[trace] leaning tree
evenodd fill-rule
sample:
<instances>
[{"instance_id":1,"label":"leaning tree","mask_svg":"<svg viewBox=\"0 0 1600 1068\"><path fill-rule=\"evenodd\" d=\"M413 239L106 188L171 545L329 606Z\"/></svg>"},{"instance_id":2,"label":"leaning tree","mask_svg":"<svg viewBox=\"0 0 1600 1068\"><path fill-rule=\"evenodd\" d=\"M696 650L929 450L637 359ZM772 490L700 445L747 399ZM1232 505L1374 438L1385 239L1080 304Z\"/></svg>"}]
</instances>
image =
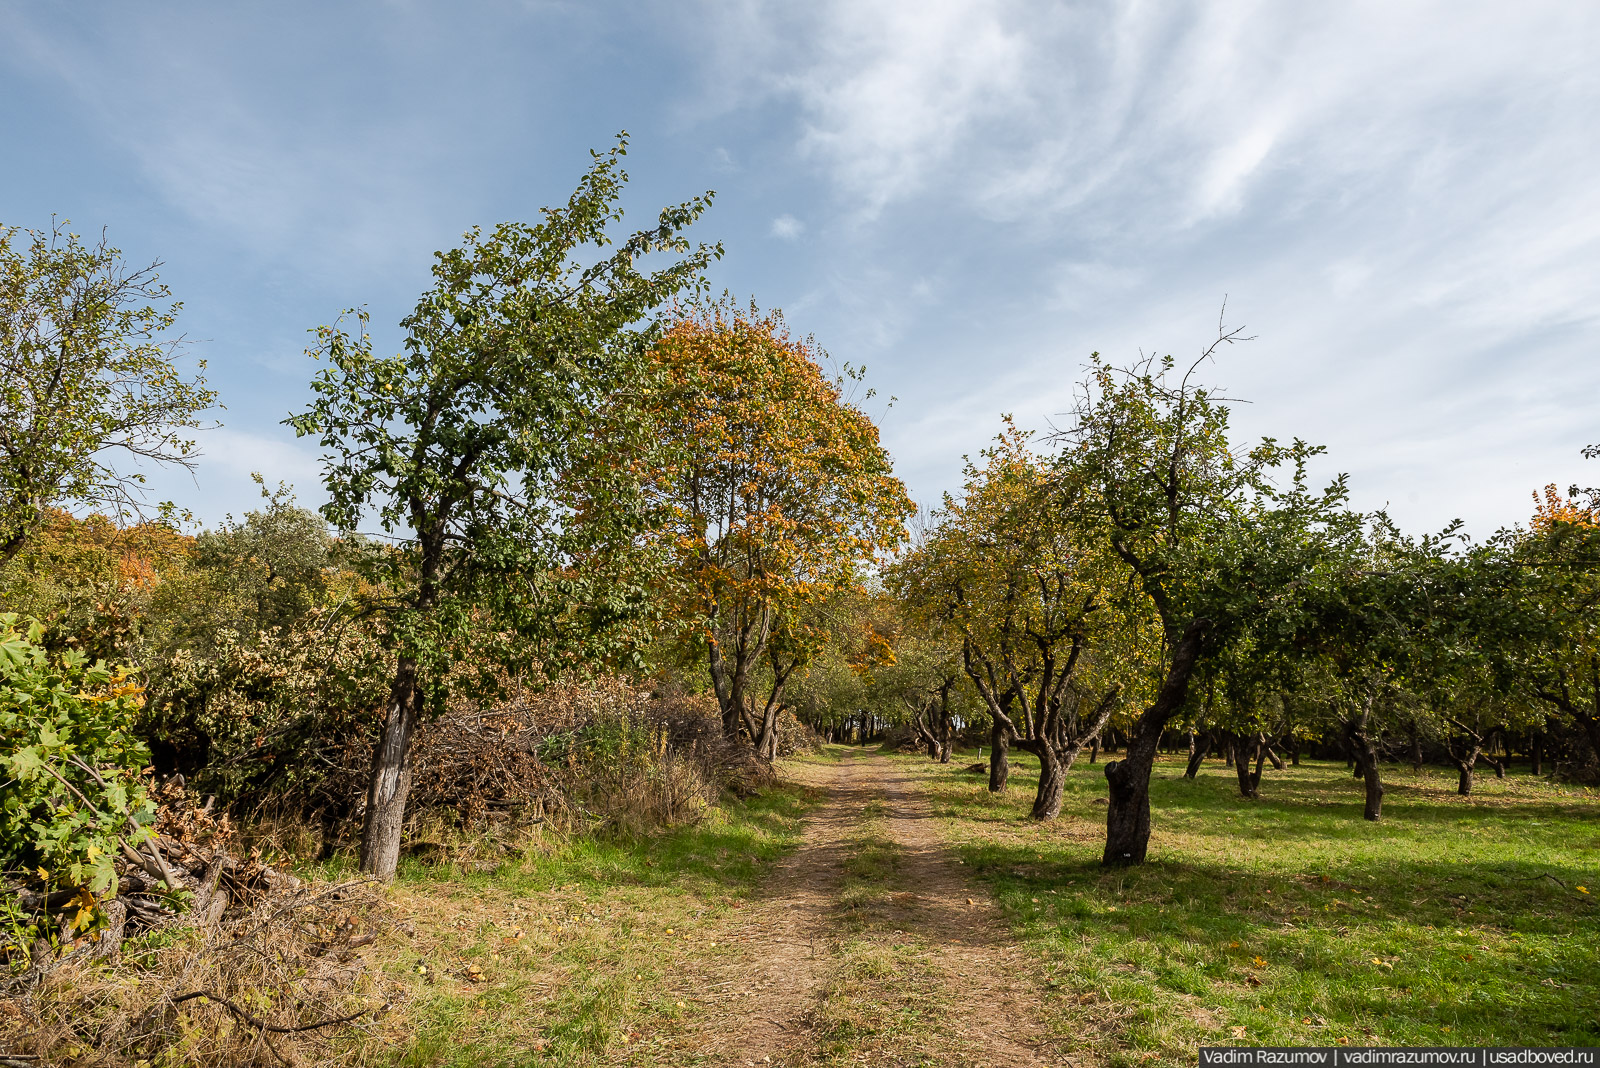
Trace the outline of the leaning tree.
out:
<instances>
[{"instance_id":1,"label":"leaning tree","mask_svg":"<svg viewBox=\"0 0 1600 1068\"><path fill-rule=\"evenodd\" d=\"M508 671L551 670L598 653L643 597L625 587L597 581L597 569L572 566L575 560L639 536L638 456L648 440L642 423L599 433L600 417L640 388L645 353L660 334L653 314L677 294L699 285L703 270L721 247L691 246L682 233L707 209L711 193L662 211L653 226L621 237L609 253L620 211L626 137L594 161L568 202L534 224L510 223L468 232L461 247L436 254L432 284L402 323L403 351L391 357L376 353L363 311L353 334L342 323L318 328L312 356L328 366L313 379L314 403L287 421L299 434L317 437L325 450L326 518L347 531L373 516L395 548L383 556L385 594L369 607L384 619L397 664L372 762L361 850L361 869L384 878L395 874L410 780L409 744L419 715L439 708L465 665L477 665L476 692L489 692Z\"/></svg>"},{"instance_id":2,"label":"leaning tree","mask_svg":"<svg viewBox=\"0 0 1600 1068\"><path fill-rule=\"evenodd\" d=\"M1131 724L1125 756L1104 766L1109 788L1105 865L1142 864L1150 835L1149 781L1162 731L1184 709L1195 669L1265 615L1283 616L1280 627L1291 628L1297 583L1318 564L1341 522L1346 491L1343 475L1319 494L1306 490L1306 463L1321 450L1297 439L1287 446L1269 438L1249 450L1235 448L1229 439L1226 400L1194 380L1199 367L1220 347L1241 338L1238 330L1224 331L1182 375L1175 374L1173 358L1149 359L1129 369L1115 369L1097 355L1070 422L1061 432L1056 476L1064 484L1086 486L1069 513L1084 539L1100 541L1133 573L1133 584L1160 625L1163 669L1156 695ZM1272 476L1287 464L1292 477L1280 488Z\"/></svg>"}]
</instances>

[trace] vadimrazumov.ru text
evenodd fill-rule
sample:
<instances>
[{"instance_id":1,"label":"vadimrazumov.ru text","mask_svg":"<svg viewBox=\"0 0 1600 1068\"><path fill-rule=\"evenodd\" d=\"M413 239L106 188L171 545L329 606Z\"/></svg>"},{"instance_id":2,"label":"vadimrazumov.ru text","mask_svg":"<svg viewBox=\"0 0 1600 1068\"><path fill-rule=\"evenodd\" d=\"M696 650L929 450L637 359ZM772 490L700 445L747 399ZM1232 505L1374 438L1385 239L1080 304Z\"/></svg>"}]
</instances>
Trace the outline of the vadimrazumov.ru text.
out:
<instances>
[{"instance_id":1,"label":"vadimrazumov.ru text","mask_svg":"<svg viewBox=\"0 0 1600 1068\"><path fill-rule=\"evenodd\" d=\"M1199 1049L1198 1068L1346 1068L1388 1068L1392 1066L1418 1066L1422 1068L1492 1068L1496 1066L1521 1066L1557 1068L1590 1068L1600 1064L1600 1049L1588 1047L1511 1047L1507 1048L1459 1047L1209 1047Z\"/></svg>"}]
</instances>

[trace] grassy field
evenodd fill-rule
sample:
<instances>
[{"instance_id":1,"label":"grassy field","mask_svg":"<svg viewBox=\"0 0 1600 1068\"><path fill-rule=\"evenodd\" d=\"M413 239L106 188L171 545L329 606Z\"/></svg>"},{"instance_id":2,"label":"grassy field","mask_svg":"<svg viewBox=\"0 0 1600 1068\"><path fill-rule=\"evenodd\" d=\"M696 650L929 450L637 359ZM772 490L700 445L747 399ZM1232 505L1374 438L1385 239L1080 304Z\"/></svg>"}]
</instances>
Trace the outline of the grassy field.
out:
<instances>
[{"instance_id":1,"label":"grassy field","mask_svg":"<svg viewBox=\"0 0 1600 1068\"><path fill-rule=\"evenodd\" d=\"M474 874L449 866L406 863L391 895L398 933L381 947L378 962L403 991L380 1026L367 1058L371 1063L440 1066L522 1063L582 1066L626 1049L653 1063L652 1045L686 1010L668 975L677 958L716 951L701 937L709 919L737 908L797 840L800 818L813 802L802 789L780 788L720 810L700 825L637 841L579 840L535 852L490 872Z\"/></svg>"},{"instance_id":2,"label":"grassy field","mask_svg":"<svg viewBox=\"0 0 1600 1068\"><path fill-rule=\"evenodd\" d=\"M1240 799L1232 774L1213 761L1191 783L1175 757L1156 766L1151 864L1125 871L1101 871L1105 786L1099 767L1083 764L1070 773L1062 819L1043 825L1027 820L1037 766L1017 762L1007 794L990 796L983 776L909 757L897 757L927 792L962 862L992 886L1016 933L1038 961L1051 1029L1117 1064L1192 1063L1201 1044L1600 1045L1600 794L1519 776L1480 778L1474 797L1457 798L1453 772L1388 769L1383 823L1362 821L1360 788L1343 765L1316 763L1265 775L1260 801Z\"/></svg>"}]
</instances>

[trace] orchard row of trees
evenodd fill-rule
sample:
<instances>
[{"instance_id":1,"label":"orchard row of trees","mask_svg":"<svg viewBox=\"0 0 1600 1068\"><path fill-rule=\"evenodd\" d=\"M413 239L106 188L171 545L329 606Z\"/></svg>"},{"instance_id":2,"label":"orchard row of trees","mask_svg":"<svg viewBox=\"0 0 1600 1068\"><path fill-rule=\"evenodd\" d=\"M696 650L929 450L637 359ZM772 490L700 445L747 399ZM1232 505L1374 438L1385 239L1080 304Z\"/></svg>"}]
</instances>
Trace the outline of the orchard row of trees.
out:
<instances>
[{"instance_id":1,"label":"orchard row of trees","mask_svg":"<svg viewBox=\"0 0 1600 1068\"><path fill-rule=\"evenodd\" d=\"M121 709L145 703L117 774L133 777L150 752L161 767L201 775L229 799L290 790L352 728L372 745L360 850L363 870L388 877L399 859L418 724L458 701L493 703L554 680L610 672L702 689L715 701L720 734L771 761L797 718L820 732L895 722L947 761L960 731L987 730L990 789L1005 789L1012 749L1040 761L1036 819L1060 814L1064 777L1082 751L1115 732L1124 751L1108 764L1107 865L1142 862L1150 834L1149 782L1159 746L1178 735L1235 747L1242 791L1254 795L1271 747L1305 741L1345 750L1366 782L1368 818L1381 815L1381 764L1400 738L1445 745L1469 789L1475 762L1498 739L1568 732L1600 750L1600 654L1593 635L1600 529L1590 506L1549 492L1530 525L1475 546L1453 529L1418 539L1349 508L1344 478L1314 490L1306 472L1320 450L1296 439L1243 448L1230 439L1226 404L1196 379L1231 331L1187 369L1163 359L1118 369L1096 355L1064 429L1039 442L1009 424L935 513L918 517L862 404L858 369L827 374L823 352L774 313L709 296L703 274L722 248L688 240L711 194L663 210L646 229L621 230L624 141L595 159L570 199L535 222L474 231L434 260L432 284L402 321L399 353L377 352L363 310L316 330L311 403L285 421L324 451L326 505L314 515L279 488L259 511L194 538L180 533L175 512L129 524L142 499L114 454L187 465L213 392L176 371L175 314L151 269L128 270L115 250L64 234L5 231L0 402L0 605L50 624L9 638L105 662ZM12 783L47 784L28 805L54 813L112 769L86 767L19 712ZM76 520L63 511L111 508L112 519Z\"/></svg>"},{"instance_id":2,"label":"orchard row of trees","mask_svg":"<svg viewBox=\"0 0 1600 1068\"><path fill-rule=\"evenodd\" d=\"M1530 523L1474 545L1453 526L1438 535L1408 538L1384 515L1352 512L1343 475L1320 490L1308 485L1307 464L1322 451L1297 439L1242 448L1229 439L1227 407L1195 378L1217 347L1239 338L1225 331L1197 363L1178 369L1170 358L1120 370L1095 357L1070 420L1040 448L1012 426L968 469L962 492L948 496L931 529L885 570L887 590L922 640L939 644L922 689L942 690L958 672L980 698L990 726L990 790L1005 789L1009 748L1036 755L1042 767L1032 815L1046 820L1060 813L1064 772L1112 724L1127 739L1123 755L1103 768L1109 787L1105 864L1143 862L1150 834L1149 782L1162 738L1186 733L1198 757L1215 742L1233 747L1243 794L1255 797L1269 748L1311 740L1347 753L1366 786L1365 817L1381 818L1383 757L1433 740L1460 771L1460 792L1470 792L1474 767L1488 748L1516 736L1537 748L1549 727L1600 753L1600 656L1594 633L1600 539L1594 508L1548 488Z\"/></svg>"}]
</instances>

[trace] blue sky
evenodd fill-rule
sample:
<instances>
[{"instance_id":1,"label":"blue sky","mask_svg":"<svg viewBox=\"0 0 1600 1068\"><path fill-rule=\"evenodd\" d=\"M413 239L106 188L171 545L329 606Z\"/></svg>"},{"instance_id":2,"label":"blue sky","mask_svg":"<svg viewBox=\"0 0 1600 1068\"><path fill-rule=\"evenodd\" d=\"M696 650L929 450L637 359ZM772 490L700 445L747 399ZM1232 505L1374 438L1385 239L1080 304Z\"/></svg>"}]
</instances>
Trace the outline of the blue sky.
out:
<instances>
[{"instance_id":1,"label":"blue sky","mask_svg":"<svg viewBox=\"0 0 1600 1068\"><path fill-rule=\"evenodd\" d=\"M631 133L629 206L641 216L709 188L718 194L699 236L728 246L712 282L778 308L841 361L867 364L887 442L914 497L934 504L1007 413L1036 428L1065 411L1090 350L1124 361L1148 350L1193 355L1213 336L1220 304L1258 340L1226 352L1208 374L1237 398L1240 434L1306 438L1330 448L1324 472L1349 471L1358 507L1388 507L1412 531L1462 517L1477 535L1525 518L1537 486L1600 483L1600 465L1578 454L1600 435L1594 404L1600 382L1600 5L1568 2L1116 3L903 2L707 3L58 3L0 0L1 223L38 227L60 214L85 234L104 227L133 260L159 259L227 410L204 438L199 478L157 477L158 488L210 522L254 506L253 470L318 500L316 452L277 423L307 398L306 330L364 303L380 325L398 321L426 283L430 256L471 225L526 218L568 195L588 156L624 128Z\"/></svg>"}]
</instances>

